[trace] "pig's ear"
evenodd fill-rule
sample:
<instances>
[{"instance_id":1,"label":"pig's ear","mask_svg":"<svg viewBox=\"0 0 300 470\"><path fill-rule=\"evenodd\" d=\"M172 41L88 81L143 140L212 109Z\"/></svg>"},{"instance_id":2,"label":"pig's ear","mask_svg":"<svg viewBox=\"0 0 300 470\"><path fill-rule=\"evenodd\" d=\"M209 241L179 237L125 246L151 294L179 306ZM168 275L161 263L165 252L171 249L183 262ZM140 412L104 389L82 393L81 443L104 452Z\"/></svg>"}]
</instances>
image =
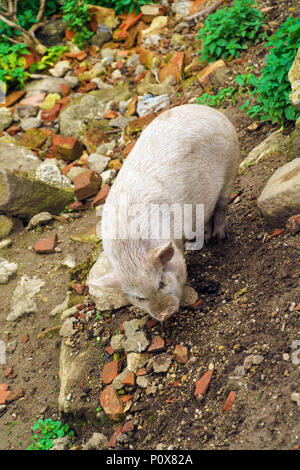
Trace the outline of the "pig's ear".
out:
<instances>
[{"instance_id":1,"label":"pig's ear","mask_svg":"<svg viewBox=\"0 0 300 470\"><path fill-rule=\"evenodd\" d=\"M162 265L166 263L171 260L174 254L174 248L172 243L171 241L166 244L155 248L151 250L150 251L150 259L152 264L155 265Z\"/></svg>"},{"instance_id":2,"label":"pig's ear","mask_svg":"<svg viewBox=\"0 0 300 470\"><path fill-rule=\"evenodd\" d=\"M112 273L107 274L100 278L90 280L88 283L89 286L104 288L115 288L120 287L120 281L117 276L114 272L110 272Z\"/></svg>"}]
</instances>

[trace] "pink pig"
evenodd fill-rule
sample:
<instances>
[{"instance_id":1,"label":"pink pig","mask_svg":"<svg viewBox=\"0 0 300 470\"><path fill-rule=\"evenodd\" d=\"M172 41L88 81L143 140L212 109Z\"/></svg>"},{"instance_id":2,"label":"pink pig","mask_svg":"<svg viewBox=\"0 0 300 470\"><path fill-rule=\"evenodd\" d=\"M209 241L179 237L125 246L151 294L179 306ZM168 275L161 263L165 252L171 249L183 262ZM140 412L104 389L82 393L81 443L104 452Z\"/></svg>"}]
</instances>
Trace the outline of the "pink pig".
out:
<instances>
[{"instance_id":1,"label":"pink pig","mask_svg":"<svg viewBox=\"0 0 300 470\"><path fill-rule=\"evenodd\" d=\"M168 236L161 236L154 223L155 234L149 221L155 212L155 208L161 208L161 221L167 226L178 220L178 212L167 209L172 208L182 209L189 205L203 207L203 225L205 229L205 240L209 240L212 236L222 240L226 236L225 219L226 210L238 167L239 149L236 131L228 119L220 112L212 108L195 104L190 104L175 107L162 113L152 121L142 133L133 149L126 159L109 193L104 206L101 226L104 251L112 266L112 272L89 283L98 287L120 288L134 305L146 311L159 321L164 321L179 310L186 278L186 266L183 254L183 243L185 239L191 240L195 234L191 229L195 224L195 214L179 235L170 229ZM196 236L202 238L198 229Z\"/></svg>"}]
</instances>

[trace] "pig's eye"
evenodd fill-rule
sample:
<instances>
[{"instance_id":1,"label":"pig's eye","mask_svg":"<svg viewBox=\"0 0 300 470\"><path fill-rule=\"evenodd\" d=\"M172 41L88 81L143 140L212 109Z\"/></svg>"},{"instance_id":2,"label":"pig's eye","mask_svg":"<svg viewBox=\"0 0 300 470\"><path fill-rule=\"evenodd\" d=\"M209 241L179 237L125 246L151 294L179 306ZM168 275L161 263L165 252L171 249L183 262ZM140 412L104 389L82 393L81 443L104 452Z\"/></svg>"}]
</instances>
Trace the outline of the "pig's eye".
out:
<instances>
[{"instance_id":1,"label":"pig's eye","mask_svg":"<svg viewBox=\"0 0 300 470\"><path fill-rule=\"evenodd\" d=\"M146 299L142 297L135 295L137 296L135 296L137 300L141 301L145 301Z\"/></svg>"}]
</instances>

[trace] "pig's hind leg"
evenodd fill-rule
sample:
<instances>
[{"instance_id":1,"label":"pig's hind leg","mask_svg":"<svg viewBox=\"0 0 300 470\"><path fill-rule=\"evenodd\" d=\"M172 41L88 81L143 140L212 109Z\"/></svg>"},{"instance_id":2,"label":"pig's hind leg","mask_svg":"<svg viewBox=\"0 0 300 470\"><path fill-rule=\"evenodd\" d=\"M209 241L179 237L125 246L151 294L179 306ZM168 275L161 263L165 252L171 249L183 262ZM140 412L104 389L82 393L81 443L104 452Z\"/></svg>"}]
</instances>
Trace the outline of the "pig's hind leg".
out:
<instances>
[{"instance_id":1,"label":"pig's hind leg","mask_svg":"<svg viewBox=\"0 0 300 470\"><path fill-rule=\"evenodd\" d=\"M219 239L217 240L222 240L226 238L227 237L226 228L226 223L225 216L226 218L227 205L230 197L222 195L217 202L212 218L213 226L213 230L212 237L216 237Z\"/></svg>"}]
</instances>

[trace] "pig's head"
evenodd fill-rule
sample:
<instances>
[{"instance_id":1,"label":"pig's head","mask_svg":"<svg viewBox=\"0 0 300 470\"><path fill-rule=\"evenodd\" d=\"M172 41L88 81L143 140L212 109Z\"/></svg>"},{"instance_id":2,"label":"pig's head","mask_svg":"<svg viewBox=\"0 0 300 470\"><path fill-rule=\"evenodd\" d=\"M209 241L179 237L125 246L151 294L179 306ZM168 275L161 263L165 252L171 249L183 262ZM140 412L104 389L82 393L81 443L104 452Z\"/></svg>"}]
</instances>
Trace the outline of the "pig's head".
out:
<instances>
[{"instance_id":1,"label":"pig's head","mask_svg":"<svg viewBox=\"0 0 300 470\"><path fill-rule=\"evenodd\" d=\"M154 247L146 243L141 243L141 241L133 241L128 247L128 240L125 242L119 241L111 251L112 259L110 258L113 269L110 273L98 279L95 279L91 284L97 287L119 288L124 292L132 303L139 308L146 311L153 317L162 322L166 320L179 310L181 300L186 279L186 265L181 251L174 245L172 241L163 242Z\"/></svg>"}]
</instances>

